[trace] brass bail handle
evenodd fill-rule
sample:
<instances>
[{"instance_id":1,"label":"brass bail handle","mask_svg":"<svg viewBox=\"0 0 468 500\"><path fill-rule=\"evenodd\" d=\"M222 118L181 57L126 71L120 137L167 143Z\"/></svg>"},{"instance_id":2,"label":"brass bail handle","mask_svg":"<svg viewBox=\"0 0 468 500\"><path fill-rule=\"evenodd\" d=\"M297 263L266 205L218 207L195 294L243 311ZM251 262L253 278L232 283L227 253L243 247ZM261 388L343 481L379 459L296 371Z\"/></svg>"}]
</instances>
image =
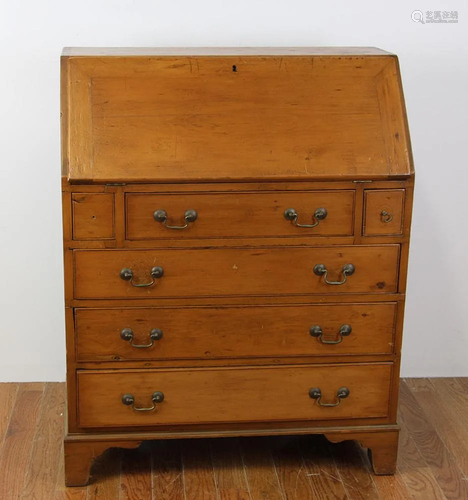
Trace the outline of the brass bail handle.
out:
<instances>
[{"instance_id":1,"label":"brass bail handle","mask_svg":"<svg viewBox=\"0 0 468 500\"><path fill-rule=\"evenodd\" d=\"M319 341L324 344L330 344L334 345L342 343L344 337L350 335L352 331L352 327L346 323L340 327L338 340L330 341L332 340L323 340L323 331L320 325L315 325L310 328L309 332L312 337L318 338Z\"/></svg>"},{"instance_id":2,"label":"brass bail handle","mask_svg":"<svg viewBox=\"0 0 468 500\"><path fill-rule=\"evenodd\" d=\"M326 208L321 207L315 210L314 215L315 222L311 224L303 224L298 222L298 218L299 216L297 211L293 208L289 208L284 211L284 218L292 222L296 227L305 228L313 228L319 225L320 221L324 220L327 217L328 213Z\"/></svg>"},{"instance_id":3,"label":"brass bail handle","mask_svg":"<svg viewBox=\"0 0 468 500\"><path fill-rule=\"evenodd\" d=\"M133 271L128 268L123 268L120 272L120 278L125 281L130 281L131 285L138 288L143 287L149 287L153 285L156 281L156 279L162 278L164 274L163 268L159 266L156 266L151 269L150 274L152 278L152 282L142 283L134 283L133 278L134 278Z\"/></svg>"},{"instance_id":4,"label":"brass bail handle","mask_svg":"<svg viewBox=\"0 0 468 500\"><path fill-rule=\"evenodd\" d=\"M337 401L334 403L321 403L322 393L320 388L313 388L309 390L309 398L317 400L318 405L322 407L335 407L341 404L342 399L346 399L350 394L349 389L345 387L341 387L336 394Z\"/></svg>"},{"instance_id":5,"label":"brass bail handle","mask_svg":"<svg viewBox=\"0 0 468 500\"><path fill-rule=\"evenodd\" d=\"M347 282L347 277L353 275L355 272L355 266L352 264L347 264L343 266L342 271L343 279L340 281L332 281L328 280L327 275L328 277L328 272L324 264L316 264L313 270L314 274L318 276L323 276L325 282L329 285L342 285Z\"/></svg>"},{"instance_id":6,"label":"brass bail handle","mask_svg":"<svg viewBox=\"0 0 468 500\"><path fill-rule=\"evenodd\" d=\"M153 403L151 407L137 407L134 405L135 401L133 394L127 394L123 395L121 400L124 405L128 406L132 406L134 411L147 412L152 411L156 409L156 403L162 403L164 399L164 395L162 391L157 391L152 394L151 399Z\"/></svg>"},{"instance_id":7,"label":"brass bail handle","mask_svg":"<svg viewBox=\"0 0 468 500\"><path fill-rule=\"evenodd\" d=\"M124 328L121 332L121 338L125 341L129 341L131 346L135 348L149 348L153 346L156 341L160 340L163 336L163 331L157 328L152 329L149 336L151 341L149 344L133 344L134 333L131 328Z\"/></svg>"},{"instance_id":8,"label":"brass bail handle","mask_svg":"<svg viewBox=\"0 0 468 500\"><path fill-rule=\"evenodd\" d=\"M190 224L196 221L198 217L198 213L192 209L187 210L184 215L185 224L181 226L174 225L170 225L167 223L168 215L166 211L161 209L159 209L154 212L153 216L155 221L163 224L168 229L180 230L188 228Z\"/></svg>"}]
</instances>

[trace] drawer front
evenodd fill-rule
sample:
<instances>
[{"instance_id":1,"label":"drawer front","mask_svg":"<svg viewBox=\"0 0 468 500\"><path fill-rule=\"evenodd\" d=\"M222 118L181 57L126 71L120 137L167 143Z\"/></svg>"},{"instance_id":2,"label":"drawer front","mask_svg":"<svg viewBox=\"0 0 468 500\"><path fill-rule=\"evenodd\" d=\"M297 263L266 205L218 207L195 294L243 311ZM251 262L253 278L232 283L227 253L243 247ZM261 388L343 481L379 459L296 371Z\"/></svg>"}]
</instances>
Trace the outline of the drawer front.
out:
<instances>
[{"instance_id":1,"label":"drawer front","mask_svg":"<svg viewBox=\"0 0 468 500\"><path fill-rule=\"evenodd\" d=\"M365 190L363 236L401 236L403 233L403 219L404 213L405 189L395 189L391 190Z\"/></svg>"},{"instance_id":2,"label":"drawer front","mask_svg":"<svg viewBox=\"0 0 468 500\"><path fill-rule=\"evenodd\" d=\"M396 303L381 303L377 304L345 304L278 306L172 308L110 309L75 309L76 351L78 361L196 359L324 355L369 354L387 354L392 352L396 313Z\"/></svg>"},{"instance_id":3,"label":"drawer front","mask_svg":"<svg viewBox=\"0 0 468 500\"><path fill-rule=\"evenodd\" d=\"M94 298L140 298L201 297L255 295L259 296L312 294L373 293L396 293L399 253L399 245L379 246L289 247L263 248L139 250L75 250L75 297L79 299ZM355 269L352 275L347 274L350 263Z\"/></svg>"},{"instance_id":4,"label":"drawer front","mask_svg":"<svg viewBox=\"0 0 468 500\"><path fill-rule=\"evenodd\" d=\"M72 193L72 200L73 236L73 240L89 240L114 239L114 193Z\"/></svg>"},{"instance_id":5,"label":"drawer front","mask_svg":"<svg viewBox=\"0 0 468 500\"><path fill-rule=\"evenodd\" d=\"M95 371L77 371L79 426L84 427L106 427L217 423L234 422L320 420L386 417L388 412L392 363L340 365L302 365L279 367L245 368L145 370L103 372ZM308 392L312 389L320 389L321 399L313 399ZM342 387L349 391L349 396L339 399L337 394ZM339 403L336 407L325 407L320 404L334 404ZM156 392L155 398L164 401L153 403L152 398ZM133 407L147 409L137 412Z\"/></svg>"},{"instance_id":6,"label":"drawer front","mask_svg":"<svg viewBox=\"0 0 468 500\"><path fill-rule=\"evenodd\" d=\"M175 195L155 194L126 194L126 238L132 240L171 239L175 237L185 239L193 238L307 236L351 236L353 232L354 206L354 190L340 191L245 193L179 194ZM292 208L294 212L284 213Z\"/></svg>"}]
</instances>

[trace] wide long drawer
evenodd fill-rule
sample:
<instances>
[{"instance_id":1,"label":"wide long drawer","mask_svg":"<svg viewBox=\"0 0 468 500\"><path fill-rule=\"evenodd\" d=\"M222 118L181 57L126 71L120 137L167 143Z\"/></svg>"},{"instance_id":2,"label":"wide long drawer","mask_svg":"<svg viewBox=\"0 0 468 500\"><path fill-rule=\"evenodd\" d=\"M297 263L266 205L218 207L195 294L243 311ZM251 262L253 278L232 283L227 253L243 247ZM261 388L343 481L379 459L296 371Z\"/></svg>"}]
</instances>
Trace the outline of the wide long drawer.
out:
<instances>
[{"instance_id":1,"label":"wide long drawer","mask_svg":"<svg viewBox=\"0 0 468 500\"><path fill-rule=\"evenodd\" d=\"M330 304L282 306L232 306L216 307L101 309L75 309L76 356L78 361L102 361L229 358L324 355L375 354L387 354L393 352L393 339L396 315L396 303L375 303L371 304Z\"/></svg>"},{"instance_id":2,"label":"wide long drawer","mask_svg":"<svg viewBox=\"0 0 468 500\"><path fill-rule=\"evenodd\" d=\"M136 370L132 371L77 371L79 426L86 427L152 426L168 424L192 424L234 422L320 420L385 417L388 413L392 363L376 363L372 364L338 365L302 365L278 367L264 367L201 369Z\"/></svg>"},{"instance_id":3,"label":"wide long drawer","mask_svg":"<svg viewBox=\"0 0 468 500\"><path fill-rule=\"evenodd\" d=\"M263 248L138 250L75 250L75 298L141 298L200 297L254 295L261 296L340 293L391 293L397 291L399 245L379 246L283 247Z\"/></svg>"},{"instance_id":4,"label":"wide long drawer","mask_svg":"<svg viewBox=\"0 0 468 500\"><path fill-rule=\"evenodd\" d=\"M126 195L126 238L132 240L180 238L259 237L298 236L344 236L353 234L354 206L354 190L349 190L337 191L279 192L241 193L200 193L160 194L132 193Z\"/></svg>"}]
</instances>

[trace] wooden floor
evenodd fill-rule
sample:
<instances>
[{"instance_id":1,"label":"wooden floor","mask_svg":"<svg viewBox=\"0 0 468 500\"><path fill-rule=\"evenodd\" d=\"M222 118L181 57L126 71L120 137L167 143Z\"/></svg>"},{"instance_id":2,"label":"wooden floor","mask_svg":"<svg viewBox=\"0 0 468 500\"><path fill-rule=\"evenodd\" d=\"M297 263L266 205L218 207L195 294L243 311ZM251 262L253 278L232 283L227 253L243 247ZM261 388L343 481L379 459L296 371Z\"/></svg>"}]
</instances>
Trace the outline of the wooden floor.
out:
<instances>
[{"instance_id":1,"label":"wooden floor","mask_svg":"<svg viewBox=\"0 0 468 500\"><path fill-rule=\"evenodd\" d=\"M284 500L373 499L468 500L468 379L404 379L401 386L399 421L402 427L397 474L393 477L375 476L371 473L365 451L353 442L330 444L322 436L166 441L144 443L139 450L109 450L97 460L93 467L91 484L86 488L65 488L63 484L62 440L64 421L64 383L0 384L0 500L7 500L89 500L93 499L106 500L179 500Z\"/></svg>"}]
</instances>

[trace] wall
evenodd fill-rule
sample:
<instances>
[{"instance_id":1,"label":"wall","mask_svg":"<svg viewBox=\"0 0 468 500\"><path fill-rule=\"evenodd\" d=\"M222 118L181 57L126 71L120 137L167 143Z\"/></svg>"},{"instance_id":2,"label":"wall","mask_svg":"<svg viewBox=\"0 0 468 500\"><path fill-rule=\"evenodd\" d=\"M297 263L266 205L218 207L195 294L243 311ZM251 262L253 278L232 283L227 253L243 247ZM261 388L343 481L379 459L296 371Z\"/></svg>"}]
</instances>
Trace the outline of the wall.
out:
<instances>
[{"instance_id":1,"label":"wall","mask_svg":"<svg viewBox=\"0 0 468 500\"><path fill-rule=\"evenodd\" d=\"M466 2L441 0L424 2L424 10L459 11L459 24L423 24L412 22L411 11L423 8L421 2L397 0L391 3L364 1L313 2L309 0L163 1L149 0L13 1L1 0L0 5L0 98L1 102L0 221L0 381L64 380L65 362L62 280L59 133L59 57L62 46L238 46L373 45L397 53L400 59L417 171L417 184L404 345L403 376L468 376L468 323L465 315L468 308L468 233L466 139L468 71L468 13Z\"/></svg>"}]
</instances>

